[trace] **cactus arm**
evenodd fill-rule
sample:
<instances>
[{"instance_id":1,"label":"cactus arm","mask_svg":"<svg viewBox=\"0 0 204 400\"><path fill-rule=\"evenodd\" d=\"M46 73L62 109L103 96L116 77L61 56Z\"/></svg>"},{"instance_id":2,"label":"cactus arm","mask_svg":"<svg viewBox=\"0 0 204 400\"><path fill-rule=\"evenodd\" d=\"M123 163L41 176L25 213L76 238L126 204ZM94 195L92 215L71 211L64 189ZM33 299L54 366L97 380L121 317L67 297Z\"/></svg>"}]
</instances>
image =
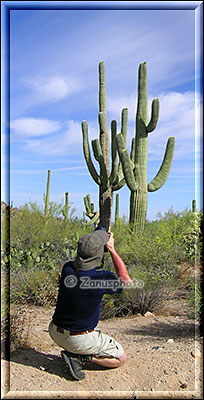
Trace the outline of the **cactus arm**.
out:
<instances>
[{"instance_id":1,"label":"cactus arm","mask_svg":"<svg viewBox=\"0 0 204 400\"><path fill-rule=\"evenodd\" d=\"M112 185L113 191L115 191L121 189L125 184L125 179L123 179L123 175L122 166L120 159L119 158L119 163L118 163L116 175L112 182L113 186ZM127 129L128 114L128 110L127 108L123 108L125 109L122 109L121 118L121 133L123 136L124 144L126 147ZM116 149L117 149L117 145L115 140ZM112 154L112 158L113 160L113 156Z\"/></svg>"},{"instance_id":2,"label":"cactus arm","mask_svg":"<svg viewBox=\"0 0 204 400\"><path fill-rule=\"evenodd\" d=\"M99 217L99 212L96 212L95 214L87 224L88 225L94 224L98 219Z\"/></svg>"},{"instance_id":3,"label":"cactus arm","mask_svg":"<svg viewBox=\"0 0 204 400\"><path fill-rule=\"evenodd\" d=\"M88 194L87 197L87 203L88 209L90 212L91 207L90 194Z\"/></svg>"},{"instance_id":4,"label":"cactus arm","mask_svg":"<svg viewBox=\"0 0 204 400\"><path fill-rule=\"evenodd\" d=\"M112 190L115 191L120 190L125 184L126 182L124 177L123 179L122 179L117 183L113 186L112 185Z\"/></svg>"},{"instance_id":5,"label":"cactus arm","mask_svg":"<svg viewBox=\"0 0 204 400\"><path fill-rule=\"evenodd\" d=\"M133 138L131 143L131 147L130 158L133 163L134 163L135 155L135 138Z\"/></svg>"},{"instance_id":6,"label":"cactus arm","mask_svg":"<svg viewBox=\"0 0 204 400\"><path fill-rule=\"evenodd\" d=\"M90 151L89 147L88 136L88 128L87 123L88 122L84 121L82 123L83 145L83 149L84 155L87 165L89 171L94 181L99 185L100 185L101 181L100 182L100 177L96 171L96 170L91 159Z\"/></svg>"},{"instance_id":7,"label":"cactus arm","mask_svg":"<svg viewBox=\"0 0 204 400\"><path fill-rule=\"evenodd\" d=\"M123 136L125 146L126 146L127 136L127 131L128 115L128 110L129 109L126 108L122 109L121 122L121 132Z\"/></svg>"},{"instance_id":8,"label":"cactus arm","mask_svg":"<svg viewBox=\"0 0 204 400\"><path fill-rule=\"evenodd\" d=\"M117 136L116 134L116 139L119 156L122 164L123 172L127 185L131 191L135 191L137 190L137 186L135 180L133 172L132 162L130 159L128 152L125 148L124 146L124 142L122 134L118 134Z\"/></svg>"},{"instance_id":9,"label":"cactus arm","mask_svg":"<svg viewBox=\"0 0 204 400\"><path fill-rule=\"evenodd\" d=\"M161 188L161 187L165 182L168 176L170 169L172 161L174 151L175 143L175 139L174 137L170 137L167 142L166 149L162 163L160 168L158 172L154 178L147 186L148 192L153 192Z\"/></svg>"},{"instance_id":10,"label":"cactus arm","mask_svg":"<svg viewBox=\"0 0 204 400\"><path fill-rule=\"evenodd\" d=\"M116 121L112 121L111 124L111 149L112 161L112 165L110 177L110 184L111 186L116 179L117 177L118 168L117 163L117 151L116 142L117 126Z\"/></svg>"},{"instance_id":11,"label":"cactus arm","mask_svg":"<svg viewBox=\"0 0 204 400\"><path fill-rule=\"evenodd\" d=\"M158 99L154 99L152 103L151 116L150 122L149 123L146 129L148 133L153 131L156 128L159 116L159 101Z\"/></svg>"},{"instance_id":12,"label":"cactus arm","mask_svg":"<svg viewBox=\"0 0 204 400\"><path fill-rule=\"evenodd\" d=\"M89 194L83 198L86 211L86 213L90 212L90 195Z\"/></svg>"},{"instance_id":13,"label":"cactus arm","mask_svg":"<svg viewBox=\"0 0 204 400\"><path fill-rule=\"evenodd\" d=\"M95 214L94 213L94 203L91 203L90 206L91 213Z\"/></svg>"},{"instance_id":14,"label":"cactus arm","mask_svg":"<svg viewBox=\"0 0 204 400\"><path fill-rule=\"evenodd\" d=\"M107 189L109 185L109 181L107 173L107 171L104 159L101 148L100 143L98 139L94 139L93 141L92 139L92 146L95 158L99 162L100 168L100 178L104 189Z\"/></svg>"}]
</instances>

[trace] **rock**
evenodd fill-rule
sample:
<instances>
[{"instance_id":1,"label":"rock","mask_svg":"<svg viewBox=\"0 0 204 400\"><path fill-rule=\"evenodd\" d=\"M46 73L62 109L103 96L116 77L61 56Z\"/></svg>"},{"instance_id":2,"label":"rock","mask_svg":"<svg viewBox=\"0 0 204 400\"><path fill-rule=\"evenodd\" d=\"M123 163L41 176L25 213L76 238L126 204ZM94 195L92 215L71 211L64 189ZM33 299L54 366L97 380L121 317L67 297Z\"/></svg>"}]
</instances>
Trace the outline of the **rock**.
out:
<instances>
[{"instance_id":1,"label":"rock","mask_svg":"<svg viewBox=\"0 0 204 400\"><path fill-rule=\"evenodd\" d=\"M169 339L168 338L167 343L174 343L174 340L173 339Z\"/></svg>"},{"instance_id":2,"label":"rock","mask_svg":"<svg viewBox=\"0 0 204 400\"><path fill-rule=\"evenodd\" d=\"M147 311L144 315L144 317L151 317L155 315L151 312Z\"/></svg>"},{"instance_id":3,"label":"rock","mask_svg":"<svg viewBox=\"0 0 204 400\"><path fill-rule=\"evenodd\" d=\"M162 349L162 347L158 346L153 346L152 349L161 351Z\"/></svg>"},{"instance_id":4,"label":"rock","mask_svg":"<svg viewBox=\"0 0 204 400\"><path fill-rule=\"evenodd\" d=\"M168 375L168 371L166 370L163 371L165 375Z\"/></svg>"},{"instance_id":5,"label":"rock","mask_svg":"<svg viewBox=\"0 0 204 400\"><path fill-rule=\"evenodd\" d=\"M201 353L197 348L195 351L191 351L191 354L193 358L200 358L201 357Z\"/></svg>"},{"instance_id":6,"label":"rock","mask_svg":"<svg viewBox=\"0 0 204 400\"><path fill-rule=\"evenodd\" d=\"M179 386L183 389L187 388L187 384L185 383L183 383Z\"/></svg>"}]
</instances>

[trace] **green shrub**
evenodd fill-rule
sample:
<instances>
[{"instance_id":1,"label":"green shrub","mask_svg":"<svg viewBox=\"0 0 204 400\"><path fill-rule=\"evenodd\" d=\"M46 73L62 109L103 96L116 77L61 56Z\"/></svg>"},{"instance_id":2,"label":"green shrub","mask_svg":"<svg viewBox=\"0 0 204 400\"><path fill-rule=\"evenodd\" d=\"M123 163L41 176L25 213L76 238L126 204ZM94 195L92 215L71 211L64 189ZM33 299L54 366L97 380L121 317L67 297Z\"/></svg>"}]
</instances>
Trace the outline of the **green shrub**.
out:
<instances>
[{"instance_id":1,"label":"green shrub","mask_svg":"<svg viewBox=\"0 0 204 400\"><path fill-rule=\"evenodd\" d=\"M29 203L19 209L17 214L11 216L10 224L11 228L10 247L10 276L11 298L11 302L21 302L23 301L32 302L37 305L54 304L56 300L56 295L58 287L58 276L61 271L61 267L66 261L75 257L77 249L77 244L79 237L93 230L82 224L80 220L70 218L67 222L54 215L60 211L52 204L53 216L44 218L42 209L35 203ZM6 255L3 254L4 263L6 263Z\"/></svg>"}]
</instances>

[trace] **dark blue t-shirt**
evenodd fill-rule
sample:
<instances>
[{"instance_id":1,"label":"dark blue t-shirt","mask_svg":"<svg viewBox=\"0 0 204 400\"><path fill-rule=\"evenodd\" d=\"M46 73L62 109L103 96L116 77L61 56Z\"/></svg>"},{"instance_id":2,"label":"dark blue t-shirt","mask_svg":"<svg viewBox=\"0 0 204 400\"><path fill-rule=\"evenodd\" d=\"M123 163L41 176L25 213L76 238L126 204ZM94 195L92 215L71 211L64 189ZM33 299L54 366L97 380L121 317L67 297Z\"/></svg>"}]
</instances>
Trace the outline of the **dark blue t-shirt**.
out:
<instances>
[{"instance_id":1,"label":"dark blue t-shirt","mask_svg":"<svg viewBox=\"0 0 204 400\"><path fill-rule=\"evenodd\" d=\"M101 303L103 294L113 294L122 292L120 281L114 273L107 270L99 270L96 268L86 271L75 270L73 267L73 262L71 261L66 263L63 267L60 282L57 303L53 318L53 323L59 327L73 331L79 332L95 328L98 323Z\"/></svg>"}]
</instances>

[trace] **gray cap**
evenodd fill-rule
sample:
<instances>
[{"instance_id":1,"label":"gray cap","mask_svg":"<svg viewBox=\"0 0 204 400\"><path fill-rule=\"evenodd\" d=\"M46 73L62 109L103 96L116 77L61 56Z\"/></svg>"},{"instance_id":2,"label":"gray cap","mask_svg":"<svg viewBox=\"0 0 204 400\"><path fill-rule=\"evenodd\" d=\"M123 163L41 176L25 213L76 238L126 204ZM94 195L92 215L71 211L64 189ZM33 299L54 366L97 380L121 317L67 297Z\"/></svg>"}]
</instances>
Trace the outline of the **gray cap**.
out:
<instances>
[{"instance_id":1,"label":"gray cap","mask_svg":"<svg viewBox=\"0 0 204 400\"><path fill-rule=\"evenodd\" d=\"M93 232L85 235L80 238L78 242L77 256L74 262L74 268L82 270L88 270L92 269L96 267L101 263L104 253L104 245L109 241L109 235L105 231L101 230L97 230Z\"/></svg>"}]
</instances>

